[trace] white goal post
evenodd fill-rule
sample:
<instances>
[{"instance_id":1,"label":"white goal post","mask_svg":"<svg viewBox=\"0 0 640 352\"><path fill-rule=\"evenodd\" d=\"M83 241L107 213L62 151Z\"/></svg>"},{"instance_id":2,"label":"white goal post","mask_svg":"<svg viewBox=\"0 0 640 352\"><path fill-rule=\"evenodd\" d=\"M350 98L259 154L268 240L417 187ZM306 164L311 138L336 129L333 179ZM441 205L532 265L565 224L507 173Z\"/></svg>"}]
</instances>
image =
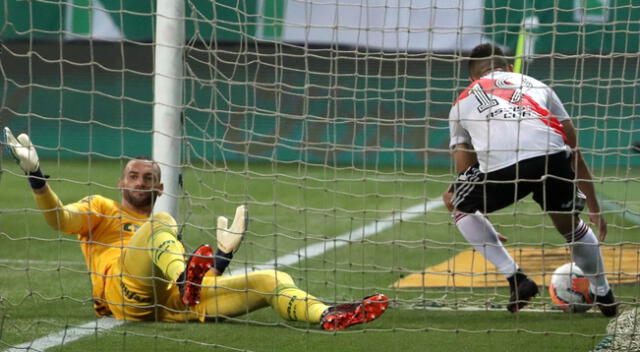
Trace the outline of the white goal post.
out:
<instances>
[{"instance_id":1,"label":"white goal post","mask_svg":"<svg viewBox=\"0 0 640 352\"><path fill-rule=\"evenodd\" d=\"M154 70L153 149L153 159L160 165L164 187L163 196L158 198L154 208L155 212L165 211L178 218L178 200L181 190L182 121L184 61L183 46L185 41L184 30L184 18L185 8L183 0L157 0L154 63Z\"/></svg>"}]
</instances>

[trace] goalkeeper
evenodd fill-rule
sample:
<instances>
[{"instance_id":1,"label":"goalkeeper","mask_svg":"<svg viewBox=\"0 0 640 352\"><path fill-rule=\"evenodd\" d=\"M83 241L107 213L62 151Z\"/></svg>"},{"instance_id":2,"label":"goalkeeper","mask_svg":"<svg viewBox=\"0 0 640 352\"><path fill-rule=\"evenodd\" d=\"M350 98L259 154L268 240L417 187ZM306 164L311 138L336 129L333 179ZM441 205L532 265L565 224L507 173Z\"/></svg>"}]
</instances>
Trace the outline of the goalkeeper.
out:
<instances>
[{"instance_id":1,"label":"goalkeeper","mask_svg":"<svg viewBox=\"0 0 640 352\"><path fill-rule=\"evenodd\" d=\"M7 146L27 176L37 204L41 210L47 223L53 228L78 237L91 277L95 312L99 317L113 315L116 319L132 321L204 321L218 317L231 317L241 315L270 305L283 319L318 323L325 330L335 330L370 321L381 315L388 306L388 299L381 294L366 297L360 302L329 306L296 287L291 277L286 273L273 270L264 270L236 276L222 276L233 255L237 251L247 227L248 215L245 206L238 206L231 227L225 217L219 217L217 223L217 248L215 254L209 245L202 245L190 256L185 256L184 246L177 238L177 222L167 213L152 214L154 202L162 193L161 173L158 164L145 158L132 159L126 165L118 183L122 196L120 203L99 195L88 196L77 202L63 205L47 183L39 165L37 153L28 136L24 134L14 137L8 127L4 131Z\"/></svg>"}]
</instances>

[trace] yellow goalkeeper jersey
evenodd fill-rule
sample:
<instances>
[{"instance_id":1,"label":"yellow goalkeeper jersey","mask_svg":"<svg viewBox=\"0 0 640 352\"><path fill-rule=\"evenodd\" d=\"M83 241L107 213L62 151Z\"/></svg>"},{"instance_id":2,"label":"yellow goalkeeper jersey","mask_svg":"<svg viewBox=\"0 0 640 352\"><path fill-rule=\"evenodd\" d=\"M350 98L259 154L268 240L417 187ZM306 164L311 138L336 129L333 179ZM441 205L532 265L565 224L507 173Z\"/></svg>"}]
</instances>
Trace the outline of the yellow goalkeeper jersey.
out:
<instances>
[{"instance_id":1,"label":"yellow goalkeeper jersey","mask_svg":"<svg viewBox=\"0 0 640 352\"><path fill-rule=\"evenodd\" d=\"M118 202L99 195L88 196L77 202L63 206L54 192L50 190L46 194L36 194L36 200L43 212L45 219L49 225L66 233L77 235L91 276L94 302L94 307L98 315L109 315L110 311L105 301L105 288L106 278L110 275L119 275L118 271L113 273L112 268L121 266L115 264L121 257L122 251L128 244L131 238L142 224L149 219L146 215L126 210Z\"/></svg>"}]
</instances>

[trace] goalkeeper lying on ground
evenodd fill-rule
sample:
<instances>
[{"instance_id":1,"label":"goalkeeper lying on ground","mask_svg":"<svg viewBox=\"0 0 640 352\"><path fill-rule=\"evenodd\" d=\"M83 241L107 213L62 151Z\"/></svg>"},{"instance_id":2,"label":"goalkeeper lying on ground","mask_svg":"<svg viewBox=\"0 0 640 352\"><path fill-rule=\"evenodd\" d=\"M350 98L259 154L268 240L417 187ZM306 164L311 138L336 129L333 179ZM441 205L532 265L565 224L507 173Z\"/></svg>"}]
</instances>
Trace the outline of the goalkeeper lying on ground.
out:
<instances>
[{"instance_id":1,"label":"goalkeeper lying on ground","mask_svg":"<svg viewBox=\"0 0 640 352\"><path fill-rule=\"evenodd\" d=\"M381 315L388 306L387 298L381 294L367 297L360 302L329 306L296 287L291 277L286 273L273 270L256 271L245 275L221 276L239 245L246 230L248 215L245 206L238 206L231 227L223 216L218 218L217 245L215 257L211 246L203 245L185 259L183 244L177 239L176 221L167 213L151 214L155 200L162 192L160 168L155 162L143 158L130 160L125 166L118 184L122 194L121 203L98 195L86 197L75 203L63 205L48 185L39 165L37 153L28 136L24 133L15 138L9 129L5 127L6 144L28 177L35 199L47 222L52 228L78 236L91 277L95 311L100 316L114 315L117 319L133 321L205 321L212 318L238 316L270 305L283 319L319 323L323 329L335 330L370 321Z\"/></svg>"}]
</instances>

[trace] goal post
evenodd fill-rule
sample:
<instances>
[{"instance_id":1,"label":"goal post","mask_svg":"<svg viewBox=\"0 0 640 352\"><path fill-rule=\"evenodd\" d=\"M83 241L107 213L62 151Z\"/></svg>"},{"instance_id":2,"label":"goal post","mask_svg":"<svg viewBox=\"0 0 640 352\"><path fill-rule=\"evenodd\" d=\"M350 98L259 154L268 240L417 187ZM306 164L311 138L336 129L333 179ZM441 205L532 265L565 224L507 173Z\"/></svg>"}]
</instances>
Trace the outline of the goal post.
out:
<instances>
[{"instance_id":1,"label":"goal post","mask_svg":"<svg viewBox=\"0 0 640 352\"><path fill-rule=\"evenodd\" d=\"M159 197L154 208L155 212L167 212L178 218L178 201L181 190L181 182L182 128L184 60L183 49L185 41L184 24L185 4L183 0L157 0L154 63L153 149L153 159L160 165L164 187L163 196Z\"/></svg>"}]
</instances>

